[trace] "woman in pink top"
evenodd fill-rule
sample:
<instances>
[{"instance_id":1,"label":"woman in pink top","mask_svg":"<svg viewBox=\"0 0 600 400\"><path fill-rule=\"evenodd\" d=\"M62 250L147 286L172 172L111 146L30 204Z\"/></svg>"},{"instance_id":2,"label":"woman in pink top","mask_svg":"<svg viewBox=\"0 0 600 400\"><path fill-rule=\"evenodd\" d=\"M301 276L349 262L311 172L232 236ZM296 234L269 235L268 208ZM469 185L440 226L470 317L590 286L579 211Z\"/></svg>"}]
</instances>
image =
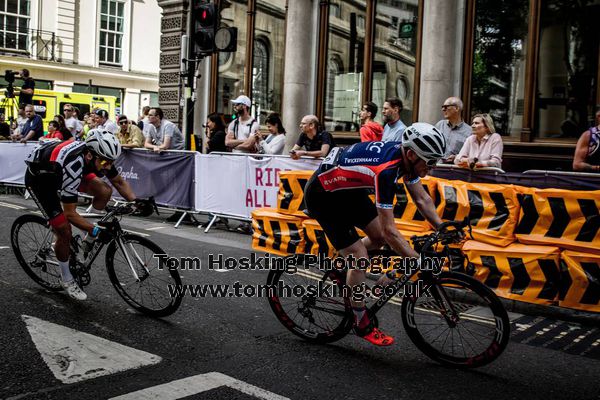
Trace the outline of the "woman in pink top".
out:
<instances>
[{"instance_id":1,"label":"woman in pink top","mask_svg":"<svg viewBox=\"0 0 600 400\"><path fill-rule=\"evenodd\" d=\"M473 135L467 138L461 150L454 160L454 164L467 168L473 168L494 167L501 168L502 160L503 144L501 136L495 130L493 121L489 114L478 114L473 117L472 124Z\"/></svg>"}]
</instances>

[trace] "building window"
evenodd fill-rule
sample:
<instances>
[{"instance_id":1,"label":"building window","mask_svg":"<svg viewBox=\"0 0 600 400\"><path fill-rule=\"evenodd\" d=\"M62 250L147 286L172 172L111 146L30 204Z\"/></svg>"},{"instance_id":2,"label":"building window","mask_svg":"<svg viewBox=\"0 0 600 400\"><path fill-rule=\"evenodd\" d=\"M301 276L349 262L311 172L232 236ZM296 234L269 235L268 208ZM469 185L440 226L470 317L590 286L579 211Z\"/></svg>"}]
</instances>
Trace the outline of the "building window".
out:
<instances>
[{"instance_id":1,"label":"building window","mask_svg":"<svg viewBox=\"0 0 600 400\"><path fill-rule=\"evenodd\" d=\"M537 85L533 126L537 128L537 137L541 139L552 138L569 139L574 140L590 127L594 125L595 105L599 98L598 91L600 37L597 22L600 18L600 2L567 2L555 0L542 1L540 12L539 57L537 72Z\"/></svg>"},{"instance_id":2,"label":"building window","mask_svg":"<svg viewBox=\"0 0 600 400\"><path fill-rule=\"evenodd\" d=\"M270 55L269 46L266 39L260 38L254 41L253 67L252 72L253 85L252 96L253 102L256 108L256 114L259 115L272 109L270 96L271 97L269 81L270 81Z\"/></svg>"},{"instance_id":3,"label":"building window","mask_svg":"<svg viewBox=\"0 0 600 400\"><path fill-rule=\"evenodd\" d=\"M471 115L479 113L489 113L493 118L497 132L503 135L519 136L522 126L522 107L518 107L524 96L525 68L528 26L527 27L529 4L520 0L514 0L509 3L490 0L476 0L475 7L475 26L474 37L470 111ZM470 119L469 115L464 118Z\"/></svg>"},{"instance_id":4,"label":"building window","mask_svg":"<svg viewBox=\"0 0 600 400\"><path fill-rule=\"evenodd\" d=\"M124 2L113 0L101 0L100 27L100 34L99 57L100 63L118 65L122 65L122 43L124 27Z\"/></svg>"},{"instance_id":5,"label":"building window","mask_svg":"<svg viewBox=\"0 0 600 400\"><path fill-rule=\"evenodd\" d=\"M30 17L30 0L0 0L0 48L5 49L21 51L28 51L29 46L28 33Z\"/></svg>"},{"instance_id":6,"label":"building window","mask_svg":"<svg viewBox=\"0 0 600 400\"><path fill-rule=\"evenodd\" d=\"M402 121L407 125L413 123L413 103L415 96L414 92L416 75L417 42L419 26L418 1L409 1L379 0L376 4L374 52L371 99L381 109L386 98L399 97L403 103L403 110L401 114ZM376 117L376 121L383 122L380 112Z\"/></svg>"}]
</instances>

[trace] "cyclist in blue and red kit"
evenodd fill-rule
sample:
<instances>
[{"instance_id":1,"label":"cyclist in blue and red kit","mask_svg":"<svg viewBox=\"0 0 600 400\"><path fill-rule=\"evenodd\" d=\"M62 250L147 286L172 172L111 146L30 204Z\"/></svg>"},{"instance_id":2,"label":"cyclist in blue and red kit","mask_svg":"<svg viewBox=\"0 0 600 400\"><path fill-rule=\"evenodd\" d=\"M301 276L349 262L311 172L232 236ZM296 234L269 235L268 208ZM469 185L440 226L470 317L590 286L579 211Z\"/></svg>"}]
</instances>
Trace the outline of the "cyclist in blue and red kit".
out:
<instances>
[{"instance_id":1,"label":"cyclist in blue and red kit","mask_svg":"<svg viewBox=\"0 0 600 400\"><path fill-rule=\"evenodd\" d=\"M415 123L404 131L401 142L367 142L355 144L345 149L335 147L324 160L306 185L304 195L309 214L318 221L335 248L345 257L366 258L368 249L377 249L386 243L400 255L408 257L419 257L400 233L394 224L393 205L397 182L401 178L418 209L434 227L438 227L442 222L430 197L424 189L420 181L445 153L446 144L443 135L432 125L425 123ZM393 344L394 339L373 325L367 314L364 301L352 301L355 333L376 345L385 346ZM365 280L365 271L349 266L346 283L350 286L362 285ZM360 227L368 236L360 239L355 227ZM369 189L375 189L375 204L369 199Z\"/></svg>"}]
</instances>

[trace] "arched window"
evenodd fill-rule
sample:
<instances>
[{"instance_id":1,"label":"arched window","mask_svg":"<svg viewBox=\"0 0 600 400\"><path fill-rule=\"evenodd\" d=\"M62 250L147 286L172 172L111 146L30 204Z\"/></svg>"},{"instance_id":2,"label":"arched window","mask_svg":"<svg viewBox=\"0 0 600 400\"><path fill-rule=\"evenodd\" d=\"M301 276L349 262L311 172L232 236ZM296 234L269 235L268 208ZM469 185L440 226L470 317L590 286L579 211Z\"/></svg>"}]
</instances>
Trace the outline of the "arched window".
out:
<instances>
[{"instance_id":1,"label":"arched window","mask_svg":"<svg viewBox=\"0 0 600 400\"><path fill-rule=\"evenodd\" d=\"M252 74L253 82L253 101L257 109L256 108L257 115L267 110L271 110L272 102L270 90L270 56L269 45L266 38L257 38L254 43L254 56Z\"/></svg>"}]
</instances>

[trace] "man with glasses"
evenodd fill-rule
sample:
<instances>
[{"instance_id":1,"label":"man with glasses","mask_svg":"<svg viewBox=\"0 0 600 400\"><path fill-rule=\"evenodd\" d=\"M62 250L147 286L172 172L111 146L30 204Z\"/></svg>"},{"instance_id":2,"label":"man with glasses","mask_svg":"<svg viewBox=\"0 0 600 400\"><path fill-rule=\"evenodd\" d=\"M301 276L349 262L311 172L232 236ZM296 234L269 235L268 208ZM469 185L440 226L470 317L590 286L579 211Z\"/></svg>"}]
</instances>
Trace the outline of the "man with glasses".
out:
<instances>
[{"instance_id":1,"label":"man with glasses","mask_svg":"<svg viewBox=\"0 0 600 400\"><path fill-rule=\"evenodd\" d=\"M159 152L165 150L184 150L184 142L182 133L176 125L170 121L164 119L164 115L162 109L158 107L150 108L148 115L149 124L144 124L143 134L145 138L144 147L155 152Z\"/></svg>"},{"instance_id":2,"label":"man with glasses","mask_svg":"<svg viewBox=\"0 0 600 400\"><path fill-rule=\"evenodd\" d=\"M401 177L409 193L421 213L434 227L438 227L442 222L431 199L420 181L445 153L445 141L443 136L432 124L416 123L404 130L401 142L367 142L357 143L344 149L335 147L311 177L305 188L304 197L309 215L317 220L327 236L340 255L347 258L348 270L346 284L351 287L364 287L365 271L356 268L350 260L366 259L368 249L377 249L386 243L401 256L419 258L419 254L414 251L395 226L393 206L397 182ZM394 339L375 327L366 312L365 301L353 298L351 302L354 314L354 328L357 335L378 346L393 345ZM361 240L355 228L360 228L368 235ZM375 205L369 198L370 188L375 190ZM390 281L384 275L378 283L385 284Z\"/></svg>"},{"instance_id":3,"label":"man with glasses","mask_svg":"<svg viewBox=\"0 0 600 400\"><path fill-rule=\"evenodd\" d=\"M465 141L472 133L471 126L465 123L462 116L463 103L459 97L450 97L444 101L441 108L444 118L436 123L435 127L444 135L447 144L446 153L443 158L443 162L452 164L456 156L460 151Z\"/></svg>"},{"instance_id":4,"label":"man with glasses","mask_svg":"<svg viewBox=\"0 0 600 400\"><path fill-rule=\"evenodd\" d=\"M225 145L235 153L257 153L257 148L255 140L249 140L247 139L254 136L258 130L259 126L258 122L250 115L251 103L251 99L244 95L240 95L235 99L231 101L236 118L229 124L225 140Z\"/></svg>"},{"instance_id":5,"label":"man with glasses","mask_svg":"<svg viewBox=\"0 0 600 400\"><path fill-rule=\"evenodd\" d=\"M94 129L89 132L85 142L69 140L64 142L46 141L35 148L25 161L27 165L25 176L25 185L52 228L56 236L54 251L59 264L63 288L72 299L84 300L88 297L75 282L69 268L69 252L72 234L71 224L88 233L84 243L84 252L90 248L96 238L105 239L101 228L90 223L77 212L78 191L93 195L92 212L97 213L104 209L112 194L112 188L100 178L105 175L122 197L129 201L136 201L136 196L126 181L121 177L113 164L121 152L121 147L115 136L106 131Z\"/></svg>"},{"instance_id":6,"label":"man with glasses","mask_svg":"<svg viewBox=\"0 0 600 400\"><path fill-rule=\"evenodd\" d=\"M134 124L129 121L126 115L120 115L118 119L119 129L117 136L123 148L142 148L144 144L144 137L141 130Z\"/></svg>"},{"instance_id":7,"label":"man with glasses","mask_svg":"<svg viewBox=\"0 0 600 400\"><path fill-rule=\"evenodd\" d=\"M73 137L79 137L83 129L83 124L79 121L77 117L73 106L67 103L63 106L63 110L65 121L65 126L70 132Z\"/></svg>"}]
</instances>

